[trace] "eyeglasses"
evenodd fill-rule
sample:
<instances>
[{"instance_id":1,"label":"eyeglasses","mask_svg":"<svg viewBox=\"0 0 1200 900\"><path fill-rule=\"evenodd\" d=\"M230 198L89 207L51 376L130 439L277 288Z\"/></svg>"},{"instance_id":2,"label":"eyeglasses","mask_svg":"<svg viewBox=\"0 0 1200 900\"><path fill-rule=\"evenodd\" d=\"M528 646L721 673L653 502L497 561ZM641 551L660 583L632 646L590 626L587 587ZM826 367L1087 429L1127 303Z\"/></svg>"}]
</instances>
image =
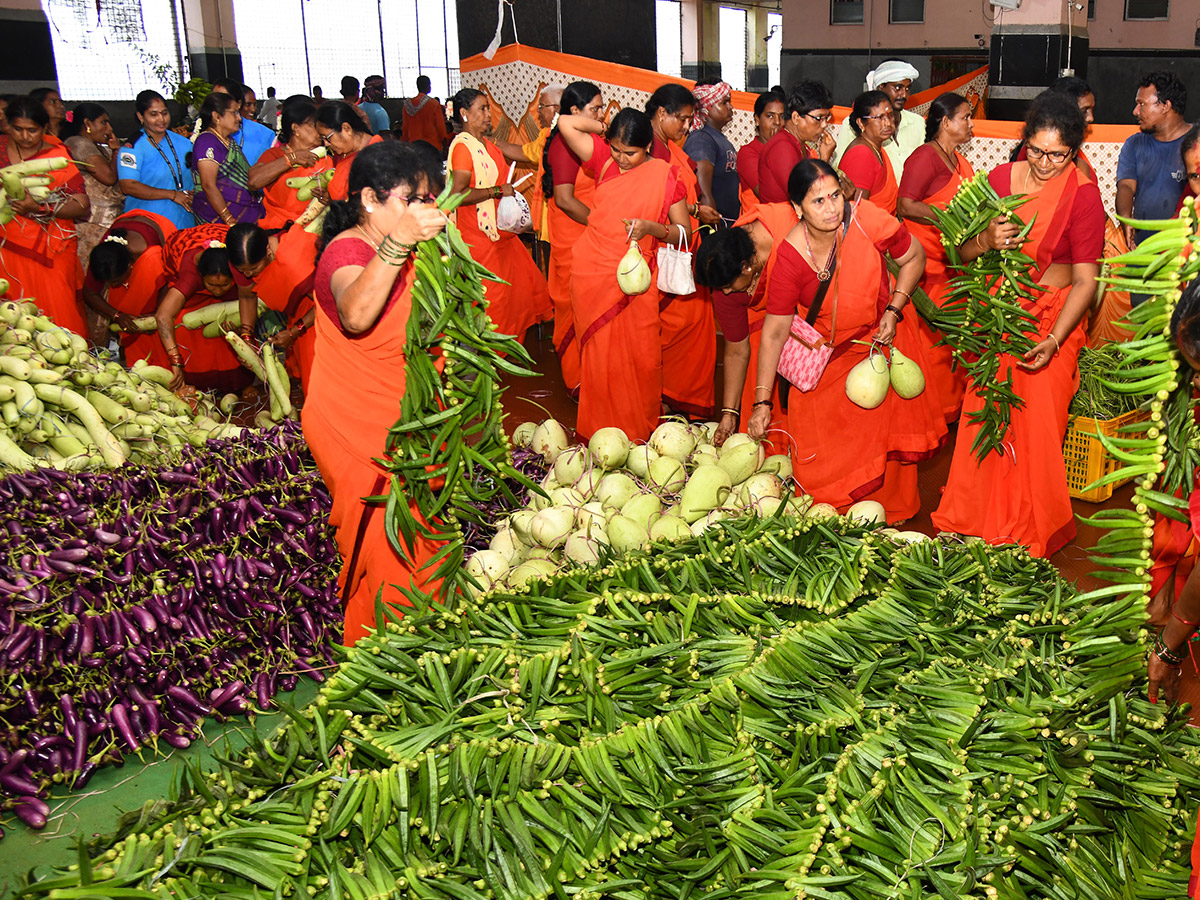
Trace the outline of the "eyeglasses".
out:
<instances>
[{"instance_id":1,"label":"eyeglasses","mask_svg":"<svg viewBox=\"0 0 1200 900\"><path fill-rule=\"evenodd\" d=\"M558 108L560 104L556 103L542 103L538 105L537 109L548 108Z\"/></svg>"},{"instance_id":2,"label":"eyeglasses","mask_svg":"<svg viewBox=\"0 0 1200 900\"><path fill-rule=\"evenodd\" d=\"M431 194L406 197L394 196L395 199L407 205L417 204L418 205L436 205L437 201L437 197Z\"/></svg>"},{"instance_id":3,"label":"eyeglasses","mask_svg":"<svg viewBox=\"0 0 1200 900\"><path fill-rule=\"evenodd\" d=\"M1071 151L1047 151L1028 144L1026 147L1027 157L1032 160L1038 160L1044 157L1054 163L1061 163L1066 161L1071 155Z\"/></svg>"},{"instance_id":4,"label":"eyeglasses","mask_svg":"<svg viewBox=\"0 0 1200 900\"><path fill-rule=\"evenodd\" d=\"M804 116L810 118L819 123L823 124L827 124L833 121L833 116L831 113L820 115L815 115L811 113L805 113Z\"/></svg>"}]
</instances>

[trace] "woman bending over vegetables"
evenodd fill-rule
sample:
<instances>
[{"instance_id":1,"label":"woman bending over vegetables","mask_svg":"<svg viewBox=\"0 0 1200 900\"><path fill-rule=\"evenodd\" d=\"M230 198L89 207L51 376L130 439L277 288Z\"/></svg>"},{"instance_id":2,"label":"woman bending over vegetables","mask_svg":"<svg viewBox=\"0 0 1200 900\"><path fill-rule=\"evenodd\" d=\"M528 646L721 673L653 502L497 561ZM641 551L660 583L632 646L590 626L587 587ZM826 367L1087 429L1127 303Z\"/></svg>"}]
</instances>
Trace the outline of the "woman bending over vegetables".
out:
<instances>
[{"instance_id":1,"label":"woman bending over vegetables","mask_svg":"<svg viewBox=\"0 0 1200 900\"><path fill-rule=\"evenodd\" d=\"M889 524L908 519L919 510L916 463L936 453L948 431L931 391L906 401L890 389L881 405L868 411L847 397L846 382L850 370L873 353L885 353L892 345L923 368L925 364L908 300L924 265L924 251L895 218L864 199L851 207L845 202L835 171L824 161L807 159L795 165L787 187L799 221L779 249L768 294L748 433L754 438L765 438L775 409L771 396L780 357L795 315L808 316L822 282L829 284L812 325L834 349L816 387L806 393L791 389L787 418L789 434L799 447L794 473L802 491L843 511L857 501L871 499L883 504ZM883 254L890 254L900 266L893 288Z\"/></svg>"},{"instance_id":2,"label":"woman bending over vegetables","mask_svg":"<svg viewBox=\"0 0 1200 900\"><path fill-rule=\"evenodd\" d=\"M332 202L325 220L316 275L316 348L308 396L301 416L305 437L332 498L330 518L344 562L338 580L346 612L344 643L351 645L375 625L375 601L381 590L383 602L396 606L410 605L398 588L429 591L428 574L418 571L440 549L437 544L419 538L411 565L401 559L386 538L384 509L362 498L386 494L387 475L374 459L384 453L388 431L397 419L406 384L404 351L414 275L413 255L417 243L434 238L444 227L447 217L433 205L441 174L413 146L388 142L367 147L358 154L348 174L348 200Z\"/></svg>"},{"instance_id":3,"label":"woman bending over vegetables","mask_svg":"<svg viewBox=\"0 0 1200 900\"><path fill-rule=\"evenodd\" d=\"M1018 211L1023 222L1034 222L1023 249L1035 261L1029 275L1043 289L1036 299L1020 301L1038 321L1034 347L1022 357L1002 356L998 378L1009 377L1024 406L1012 410L1005 454L991 453L980 463L971 449L980 425L970 423L968 416L981 410L983 401L968 382L947 487L931 521L940 530L978 536L992 542L1024 544L1034 556L1050 556L1076 535L1061 446L1068 419L1068 405L1078 386L1077 357L1087 335L1081 326L1094 297L1104 241L1105 216L1098 188L1074 164L1085 133L1084 117L1073 98L1048 92L1036 98L1027 115L1023 135L1028 159L999 166L989 174L989 181L1001 197L1022 193L1033 198ZM958 249L965 263L990 250L1012 245L1017 240L1018 226L999 217Z\"/></svg>"}]
</instances>

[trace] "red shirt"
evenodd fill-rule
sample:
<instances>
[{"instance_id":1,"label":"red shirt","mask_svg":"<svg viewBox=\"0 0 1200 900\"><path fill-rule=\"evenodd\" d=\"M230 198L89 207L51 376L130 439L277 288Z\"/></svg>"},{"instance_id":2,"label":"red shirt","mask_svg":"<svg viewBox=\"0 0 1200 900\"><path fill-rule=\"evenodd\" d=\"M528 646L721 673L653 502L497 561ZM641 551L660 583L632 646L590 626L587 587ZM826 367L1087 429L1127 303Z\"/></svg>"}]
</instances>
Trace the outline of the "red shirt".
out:
<instances>
[{"instance_id":1,"label":"red shirt","mask_svg":"<svg viewBox=\"0 0 1200 900\"><path fill-rule=\"evenodd\" d=\"M759 169L762 150L767 145L756 137L749 143L740 148L737 155L737 170L741 186L745 190L756 191L759 185Z\"/></svg>"},{"instance_id":2,"label":"red shirt","mask_svg":"<svg viewBox=\"0 0 1200 900\"><path fill-rule=\"evenodd\" d=\"M899 197L919 202L923 202L943 188L950 180L952 173L935 145L929 142L916 149L905 161L903 173L899 188Z\"/></svg>"},{"instance_id":3,"label":"red shirt","mask_svg":"<svg viewBox=\"0 0 1200 900\"><path fill-rule=\"evenodd\" d=\"M574 185L578 173L581 167L581 161L568 147L560 135L555 135L548 145L547 158L551 169L553 185L557 186L564 184ZM607 154L607 145L604 150Z\"/></svg>"},{"instance_id":4,"label":"red shirt","mask_svg":"<svg viewBox=\"0 0 1200 900\"><path fill-rule=\"evenodd\" d=\"M812 155L805 144L785 129L781 129L760 151L758 174L759 200L764 203L789 202L787 186L789 177L794 166L802 160Z\"/></svg>"},{"instance_id":5,"label":"red shirt","mask_svg":"<svg viewBox=\"0 0 1200 900\"><path fill-rule=\"evenodd\" d=\"M1051 264L1095 263L1103 256L1106 218L1098 187L1094 182L1088 181L1078 188L1066 228L1058 245L1052 255ZM997 167L989 173L988 180L1002 198L1013 194L1011 179L1012 162Z\"/></svg>"},{"instance_id":6,"label":"red shirt","mask_svg":"<svg viewBox=\"0 0 1200 900\"><path fill-rule=\"evenodd\" d=\"M714 315L726 343L734 343L746 340L750 336L748 311L752 298L746 291L727 294L715 288L711 291Z\"/></svg>"}]
</instances>

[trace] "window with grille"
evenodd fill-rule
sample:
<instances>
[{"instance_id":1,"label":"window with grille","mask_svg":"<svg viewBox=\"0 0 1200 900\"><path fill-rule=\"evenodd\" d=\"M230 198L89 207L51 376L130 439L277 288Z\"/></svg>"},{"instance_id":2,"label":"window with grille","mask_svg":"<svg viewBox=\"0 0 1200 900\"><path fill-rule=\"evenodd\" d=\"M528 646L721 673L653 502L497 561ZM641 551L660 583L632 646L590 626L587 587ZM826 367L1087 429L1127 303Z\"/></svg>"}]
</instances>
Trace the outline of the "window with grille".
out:
<instances>
[{"instance_id":1,"label":"window with grille","mask_svg":"<svg viewBox=\"0 0 1200 900\"><path fill-rule=\"evenodd\" d=\"M151 88L169 95L188 77L185 56L182 51L179 0L107 0L99 5L93 0L42 0L49 26L60 93L68 104L76 101L131 100L142 90Z\"/></svg>"},{"instance_id":2,"label":"window with grille","mask_svg":"<svg viewBox=\"0 0 1200 900\"><path fill-rule=\"evenodd\" d=\"M722 80L729 84L734 90L746 90L746 44L747 14L745 8L721 7L719 11L719 40Z\"/></svg>"},{"instance_id":3,"label":"window with grille","mask_svg":"<svg viewBox=\"0 0 1200 900\"><path fill-rule=\"evenodd\" d=\"M771 35L768 44L768 60L769 82L772 86L780 84L781 80L781 51L783 40L783 16L779 13L768 13L768 31Z\"/></svg>"},{"instance_id":4,"label":"window with grille","mask_svg":"<svg viewBox=\"0 0 1200 900\"><path fill-rule=\"evenodd\" d=\"M924 23L924 0L890 0L890 22L894 24Z\"/></svg>"},{"instance_id":5,"label":"window with grille","mask_svg":"<svg viewBox=\"0 0 1200 900\"><path fill-rule=\"evenodd\" d=\"M680 0L655 0L657 69L661 73L675 77L680 77L682 73L682 10Z\"/></svg>"},{"instance_id":6,"label":"window with grille","mask_svg":"<svg viewBox=\"0 0 1200 900\"><path fill-rule=\"evenodd\" d=\"M1169 18L1169 0L1125 0L1125 20L1165 20Z\"/></svg>"},{"instance_id":7,"label":"window with grille","mask_svg":"<svg viewBox=\"0 0 1200 900\"><path fill-rule=\"evenodd\" d=\"M862 24L864 20L864 0L831 0L831 24Z\"/></svg>"}]
</instances>

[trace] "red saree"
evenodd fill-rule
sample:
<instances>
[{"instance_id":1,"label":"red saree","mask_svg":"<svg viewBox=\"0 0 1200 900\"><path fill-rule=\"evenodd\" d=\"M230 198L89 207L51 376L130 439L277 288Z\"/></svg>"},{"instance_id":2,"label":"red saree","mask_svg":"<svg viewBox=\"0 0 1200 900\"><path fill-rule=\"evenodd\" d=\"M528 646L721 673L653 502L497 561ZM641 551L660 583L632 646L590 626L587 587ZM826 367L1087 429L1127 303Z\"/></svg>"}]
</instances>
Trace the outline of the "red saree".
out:
<instances>
[{"instance_id":1,"label":"red saree","mask_svg":"<svg viewBox=\"0 0 1200 900\"><path fill-rule=\"evenodd\" d=\"M578 391L580 380L580 359L579 344L572 312L571 272L574 246L582 237L586 228L564 213L552 199L546 205L551 249L549 263L548 289L554 308L554 326L553 341L559 360L565 384L570 392ZM575 197L590 209L594 207L596 187L595 181L585 168L580 167L574 182Z\"/></svg>"},{"instance_id":2,"label":"red saree","mask_svg":"<svg viewBox=\"0 0 1200 900\"><path fill-rule=\"evenodd\" d=\"M153 315L162 289L166 283L163 255L163 246L168 238L178 230L172 221L161 215L137 209L119 216L108 229L146 226L138 229L150 246L134 261L130 275L123 285L108 288L107 301L118 311L137 317ZM167 359L157 333L134 334L120 333L119 337L127 364L139 359L153 358L160 361ZM157 245L151 242L156 239Z\"/></svg>"},{"instance_id":3,"label":"red saree","mask_svg":"<svg viewBox=\"0 0 1200 900\"><path fill-rule=\"evenodd\" d=\"M335 173L327 188L330 199L341 201L347 200L349 196L349 173L357 153L357 151L338 158L334 166ZM382 142L383 138L378 135L373 135L368 141L366 146Z\"/></svg>"}]
</instances>

